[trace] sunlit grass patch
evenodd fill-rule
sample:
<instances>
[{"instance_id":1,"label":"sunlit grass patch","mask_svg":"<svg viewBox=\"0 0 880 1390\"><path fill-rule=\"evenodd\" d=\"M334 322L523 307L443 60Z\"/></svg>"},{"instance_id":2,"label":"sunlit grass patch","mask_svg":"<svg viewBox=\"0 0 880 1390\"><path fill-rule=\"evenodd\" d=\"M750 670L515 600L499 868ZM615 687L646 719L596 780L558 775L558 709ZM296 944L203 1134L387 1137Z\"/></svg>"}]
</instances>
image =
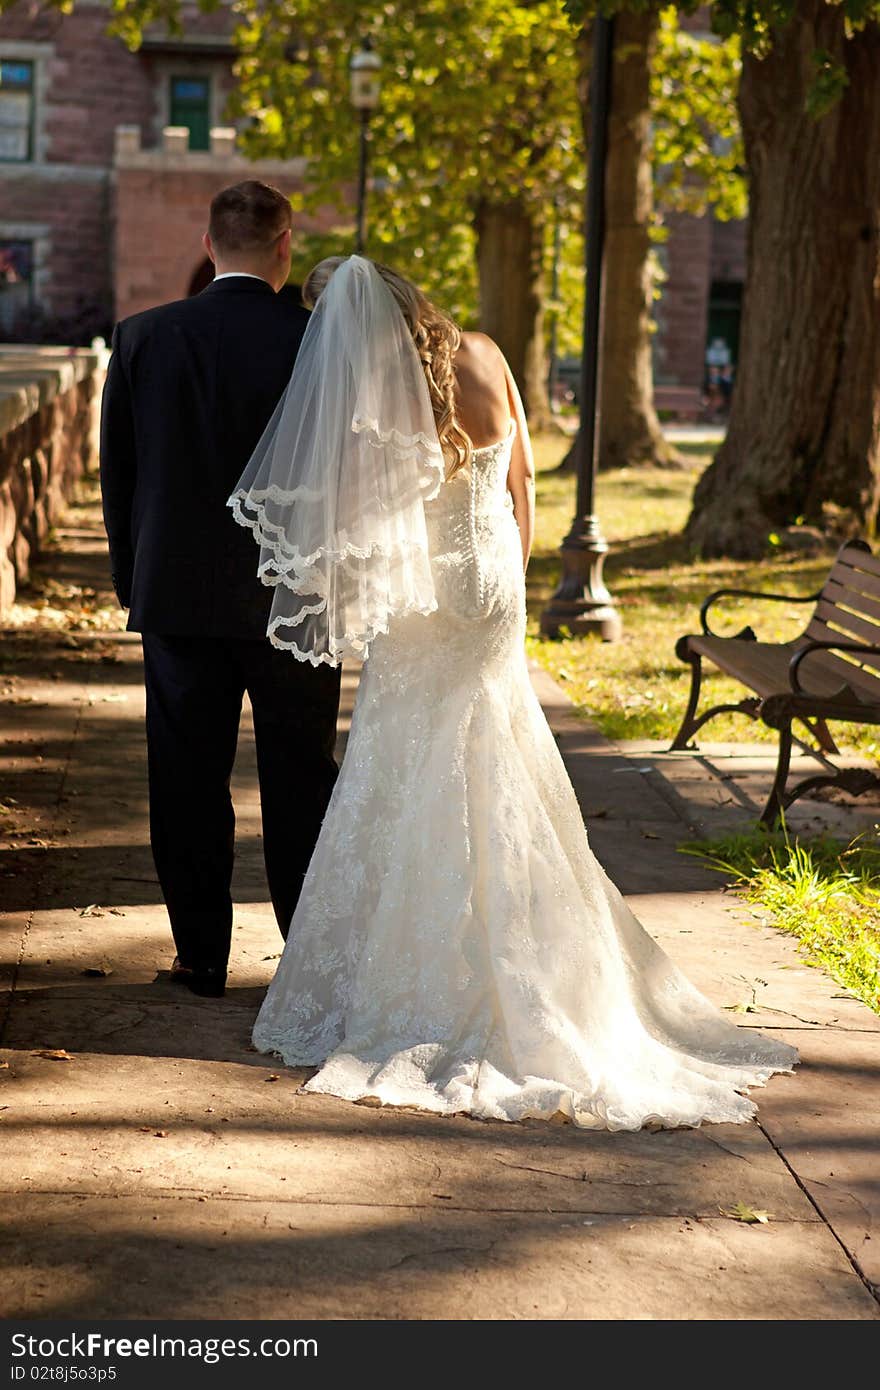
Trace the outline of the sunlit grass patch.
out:
<instances>
[{"instance_id":1,"label":"sunlit grass patch","mask_svg":"<svg viewBox=\"0 0 880 1390\"><path fill-rule=\"evenodd\" d=\"M806 963L821 967L875 1011L880 1012L880 846L876 837L862 836L847 845L826 837L806 840L790 837L785 829L771 833L754 828L738 834L684 846L686 852L696 854L721 873L755 910L767 914L773 926L796 936L803 947Z\"/></svg>"}]
</instances>

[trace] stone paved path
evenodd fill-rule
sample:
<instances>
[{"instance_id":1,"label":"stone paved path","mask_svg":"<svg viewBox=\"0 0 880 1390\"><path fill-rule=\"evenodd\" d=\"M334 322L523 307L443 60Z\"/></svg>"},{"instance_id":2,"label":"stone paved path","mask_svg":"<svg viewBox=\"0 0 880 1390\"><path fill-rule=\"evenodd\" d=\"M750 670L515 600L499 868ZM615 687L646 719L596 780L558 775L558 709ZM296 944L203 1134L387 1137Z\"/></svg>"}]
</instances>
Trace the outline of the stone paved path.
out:
<instances>
[{"instance_id":1,"label":"stone paved path","mask_svg":"<svg viewBox=\"0 0 880 1390\"><path fill-rule=\"evenodd\" d=\"M804 1066L761 1092L758 1124L630 1135L587 1134L562 1125L502 1125L357 1106L296 1093L301 1074L274 1068L249 1049L249 1028L280 947L262 877L252 737L244 728L235 785L240 841L235 890L238 907L231 986L225 1001L199 1000L165 982L170 943L148 848L139 646L124 634L75 632L6 633L0 665L0 711L4 718L0 835L2 927L2 1313L8 1317L169 1317L874 1319L880 1315L880 1196L878 1192L880 1019L800 958L791 940L752 919L707 870L675 850L691 834L748 814L749 787L763 778L763 750L716 748L703 757L671 759L650 746L614 747L573 716L561 692L542 675L535 679L581 798L595 849L653 933L719 1006L756 1002L743 1024L777 1031L801 1047ZM74 510L49 570L70 608L89 585L106 601L106 563L94 508ZM770 1213L767 1225L744 1225L723 1214L739 1202ZM812 804L804 815L850 816ZM350 710L356 677L347 677L344 697ZM69 1062L39 1054L65 1048Z\"/></svg>"}]
</instances>

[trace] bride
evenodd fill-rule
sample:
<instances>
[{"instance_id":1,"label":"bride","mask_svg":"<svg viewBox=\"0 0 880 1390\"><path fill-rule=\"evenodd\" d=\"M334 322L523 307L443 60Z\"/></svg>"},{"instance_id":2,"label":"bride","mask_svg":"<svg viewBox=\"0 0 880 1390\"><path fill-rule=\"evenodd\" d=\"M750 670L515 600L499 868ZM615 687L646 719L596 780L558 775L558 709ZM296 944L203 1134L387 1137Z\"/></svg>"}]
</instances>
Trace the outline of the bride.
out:
<instances>
[{"instance_id":1,"label":"bride","mask_svg":"<svg viewBox=\"0 0 880 1390\"><path fill-rule=\"evenodd\" d=\"M730 1023L693 987L642 928L591 853L575 794L530 682L524 651L524 576L533 526L532 456L522 405L503 355L487 337L461 332L408 281L385 267L356 256L324 260L309 275L303 297L314 310L289 387L229 504L261 546L259 577L275 587L269 637L299 660L336 664L345 657L365 659L347 751L278 969L253 1029L255 1046L295 1067L317 1067L305 1090L501 1121L563 1114L583 1127L635 1130L649 1122L673 1126L750 1119L757 1107L742 1093L797 1062L796 1049Z\"/></svg>"}]
</instances>

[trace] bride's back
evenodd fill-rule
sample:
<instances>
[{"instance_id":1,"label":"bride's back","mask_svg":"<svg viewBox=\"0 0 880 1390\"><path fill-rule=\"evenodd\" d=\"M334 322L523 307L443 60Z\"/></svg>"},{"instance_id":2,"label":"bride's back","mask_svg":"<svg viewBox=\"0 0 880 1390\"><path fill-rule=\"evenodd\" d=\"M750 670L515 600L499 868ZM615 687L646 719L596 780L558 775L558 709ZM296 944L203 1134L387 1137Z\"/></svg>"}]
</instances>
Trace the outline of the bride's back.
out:
<instances>
[{"instance_id":1,"label":"bride's back","mask_svg":"<svg viewBox=\"0 0 880 1390\"><path fill-rule=\"evenodd\" d=\"M459 422L471 439L475 448L481 448L505 438L509 429L511 413L507 384L504 358L496 344L484 334L473 332L464 332L455 359L454 366L456 381L456 412Z\"/></svg>"}]
</instances>

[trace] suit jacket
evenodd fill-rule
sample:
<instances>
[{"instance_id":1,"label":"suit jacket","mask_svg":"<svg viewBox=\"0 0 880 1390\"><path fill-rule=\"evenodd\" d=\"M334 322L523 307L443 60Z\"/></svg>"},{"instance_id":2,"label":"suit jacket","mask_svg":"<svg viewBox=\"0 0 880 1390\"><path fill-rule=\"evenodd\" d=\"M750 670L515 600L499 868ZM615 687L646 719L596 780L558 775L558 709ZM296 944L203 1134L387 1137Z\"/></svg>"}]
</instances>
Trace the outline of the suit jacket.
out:
<instances>
[{"instance_id":1,"label":"suit jacket","mask_svg":"<svg viewBox=\"0 0 880 1390\"><path fill-rule=\"evenodd\" d=\"M103 398L101 438L101 483L114 586L121 603L130 608L128 629L163 634L265 638L272 593L256 577L259 554L251 533L237 525L226 503L287 384L309 315L284 292L277 295L264 280L236 277L213 282L199 295L132 316L117 325Z\"/></svg>"}]
</instances>

